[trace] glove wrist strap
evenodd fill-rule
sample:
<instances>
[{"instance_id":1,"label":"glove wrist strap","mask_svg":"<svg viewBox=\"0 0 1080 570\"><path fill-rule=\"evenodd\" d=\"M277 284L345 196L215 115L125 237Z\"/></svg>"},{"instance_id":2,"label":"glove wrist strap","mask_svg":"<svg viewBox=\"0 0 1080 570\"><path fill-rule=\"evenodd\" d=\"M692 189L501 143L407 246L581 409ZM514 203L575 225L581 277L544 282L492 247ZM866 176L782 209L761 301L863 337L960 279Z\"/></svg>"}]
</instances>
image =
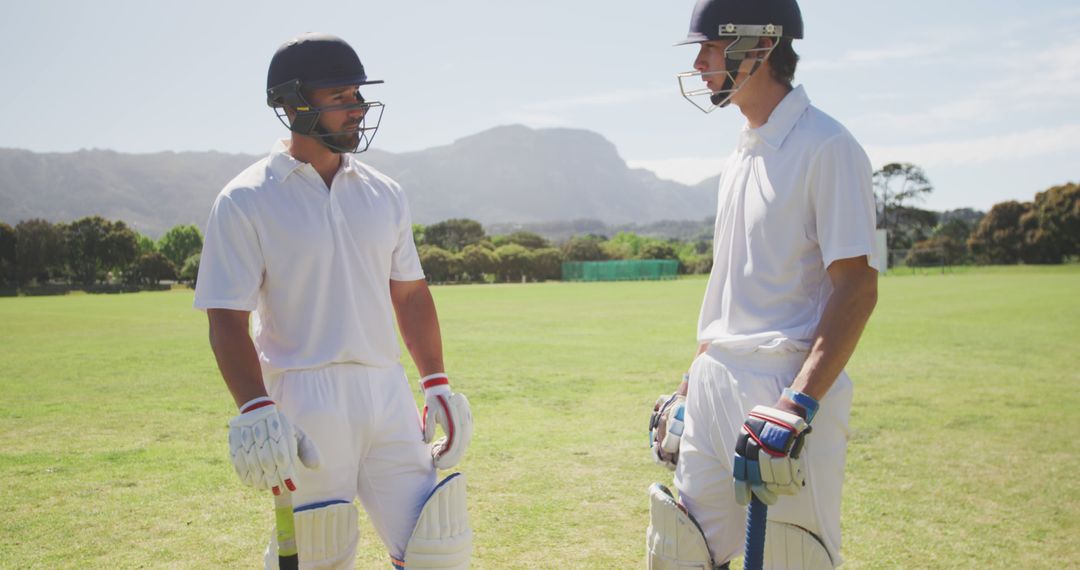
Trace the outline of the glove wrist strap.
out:
<instances>
[{"instance_id":1,"label":"glove wrist strap","mask_svg":"<svg viewBox=\"0 0 1080 570\"><path fill-rule=\"evenodd\" d=\"M267 396L263 396L252 399L240 406L239 410L241 414L249 412L267 406L274 405L273 400Z\"/></svg>"},{"instance_id":2,"label":"glove wrist strap","mask_svg":"<svg viewBox=\"0 0 1080 570\"><path fill-rule=\"evenodd\" d=\"M783 397L795 403L806 411L806 423L811 423L813 418L819 409L819 402L812 397L804 393L786 387L783 391Z\"/></svg>"},{"instance_id":3,"label":"glove wrist strap","mask_svg":"<svg viewBox=\"0 0 1080 570\"><path fill-rule=\"evenodd\" d=\"M425 394L429 392L432 388L445 387L441 390L449 391L449 377L444 373L441 372L428 375L420 379L420 384Z\"/></svg>"}]
</instances>

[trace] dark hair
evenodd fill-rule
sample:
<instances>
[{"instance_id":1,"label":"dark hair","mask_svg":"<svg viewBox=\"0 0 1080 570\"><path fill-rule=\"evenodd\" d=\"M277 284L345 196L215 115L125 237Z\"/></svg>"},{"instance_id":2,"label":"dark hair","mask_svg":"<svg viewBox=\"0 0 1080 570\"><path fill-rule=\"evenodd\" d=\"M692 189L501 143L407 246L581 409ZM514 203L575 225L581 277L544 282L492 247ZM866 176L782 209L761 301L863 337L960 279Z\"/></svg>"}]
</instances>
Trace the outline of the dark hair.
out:
<instances>
[{"instance_id":1,"label":"dark hair","mask_svg":"<svg viewBox=\"0 0 1080 570\"><path fill-rule=\"evenodd\" d=\"M783 37L779 39L775 48L770 54L768 60L770 64L771 73L773 78L780 82L790 86L793 80L799 58L798 54L794 51L791 38Z\"/></svg>"}]
</instances>

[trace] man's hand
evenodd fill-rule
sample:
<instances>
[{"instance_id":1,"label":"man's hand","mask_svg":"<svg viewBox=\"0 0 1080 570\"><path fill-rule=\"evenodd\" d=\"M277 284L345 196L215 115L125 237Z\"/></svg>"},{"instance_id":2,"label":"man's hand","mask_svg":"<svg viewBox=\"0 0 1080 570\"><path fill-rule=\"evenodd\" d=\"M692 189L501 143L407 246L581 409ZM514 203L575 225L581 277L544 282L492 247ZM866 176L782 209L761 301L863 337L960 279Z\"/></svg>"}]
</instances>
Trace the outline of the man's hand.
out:
<instances>
[{"instance_id":1,"label":"man's hand","mask_svg":"<svg viewBox=\"0 0 1080 570\"><path fill-rule=\"evenodd\" d=\"M677 392L669 395L661 395L656 401L649 425L651 454L655 462L671 470L675 469L679 456L679 448L684 428L684 418L686 397Z\"/></svg>"},{"instance_id":2,"label":"man's hand","mask_svg":"<svg viewBox=\"0 0 1080 570\"><path fill-rule=\"evenodd\" d=\"M805 436L811 432L808 421L799 415L771 407L759 405L753 408L745 421L736 444L734 462L734 480L736 500L740 505L750 504L751 493L768 505L775 504L779 495L793 495L799 492L805 481L801 455Z\"/></svg>"},{"instance_id":3,"label":"man's hand","mask_svg":"<svg viewBox=\"0 0 1080 570\"><path fill-rule=\"evenodd\" d=\"M271 489L275 495L281 494L281 487L296 491L294 458L298 458L309 469L318 469L320 462L317 446L298 428L294 428L270 398L262 397L248 402L241 407L241 413L229 421L229 444L232 463L242 482L261 490Z\"/></svg>"},{"instance_id":4,"label":"man's hand","mask_svg":"<svg viewBox=\"0 0 1080 570\"><path fill-rule=\"evenodd\" d=\"M439 469L448 469L454 467L461 459L471 440L473 429L473 421L468 401L465 396L451 391L446 374L433 374L420 379L425 397L425 405L422 415L422 429L425 443L433 443L437 425L441 427L446 436L434 442L431 449L434 465Z\"/></svg>"}]
</instances>

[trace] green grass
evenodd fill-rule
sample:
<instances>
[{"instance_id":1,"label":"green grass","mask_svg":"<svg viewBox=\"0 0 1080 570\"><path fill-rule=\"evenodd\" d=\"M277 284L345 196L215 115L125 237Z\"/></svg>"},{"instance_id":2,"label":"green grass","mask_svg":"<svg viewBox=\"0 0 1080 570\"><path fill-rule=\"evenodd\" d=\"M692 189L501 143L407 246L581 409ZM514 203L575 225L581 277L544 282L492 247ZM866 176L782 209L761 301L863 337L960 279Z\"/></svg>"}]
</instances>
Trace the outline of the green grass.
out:
<instances>
[{"instance_id":1,"label":"green grass","mask_svg":"<svg viewBox=\"0 0 1080 570\"><path fill-rule=\"evenodd\" d=\"M1074 568L1080 560L1080 442L1080 265L1046 268L986 268L943 274L895 274L881 280L880 303L849 370L857 384L844 501L844 553L848 567ZM270 498L241 486L227 460L225 424L235 411L207 348L205 318L190 308L191 291L119 295L0 299L0 531L0 568L250 568L258 566L272 519ZM476 419L476 436L461 469L467 473L475 541L474 568L642 568L648 483L671 478L647 459L645 426L654 397L673 386L694 353L694 328L704 280L666 282L435 287L446 342L447 362L457 389L469 395ZM365 521L358 568L387 568L385 552Z\"/></svg>"}]
</instances>

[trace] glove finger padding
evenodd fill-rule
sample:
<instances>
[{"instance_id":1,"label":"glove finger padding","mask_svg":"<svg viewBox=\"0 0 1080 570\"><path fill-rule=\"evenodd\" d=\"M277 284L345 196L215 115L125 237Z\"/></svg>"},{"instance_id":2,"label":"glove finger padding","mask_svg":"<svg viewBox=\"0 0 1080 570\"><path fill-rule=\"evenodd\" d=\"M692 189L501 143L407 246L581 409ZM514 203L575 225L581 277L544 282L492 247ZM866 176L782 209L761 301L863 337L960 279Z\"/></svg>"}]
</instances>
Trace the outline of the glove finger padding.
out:
<instances>
[{"instance_id":1,"label":"glove finger padding","mask_svg":"<svg viewBox=\"0 0 1080 570\"><path fill-rule=\"evenodd\" d=\"M321 458L316 445L312 439L310 438L298 427L294 427L296 437L297 456L304 466L315 471L321 467Z\"/></svg>"},{"instance_id":2,"label":"glove finger padding","mask_svg":"<svg viewBox=\"0 0 1080 570\"><path fill-rule=\"evenodd\" d=\"M435 466L440 469L448 469L453 467L460 461L471 441L473 429L473 420L469 403L467 399L463 394L453 393L445 401L445 412L442 416L446 423L441 423L446 436L435 442L432 447L432 454Z\"/></svg>"},{"instance_id":3,"label":"glove finger padding","mask_svg":"<svg viewBox=\"0 0 1080 570\"><path fill-rule=\"evenodd\" d=\"M661 443L661 448L668 453L675 456L676 462L682 435L684 430L684 422L685 404L679 403L672 407L672 411L668 416L665 428L665 433Z\"/></svg>"},{"instance_id":4,"label":"glove finger padding","mask_svg":"<svg viewBox=\"0 0 1080 570\"><path fill-rule=\"evenodd\" d=\"M735 481L736 500L743 505L751 502L747 487L765 503L770 505L775 503L779 495L795 495L805 483L800 453L806 436L810 431L810 427L804 419L794 414L764 406L756 406L745 421L736 444L733 474Z\"/></svg>"},{"instance_id":5,"label":"glove finger padding","mask_svg":"<svg viewBox=\"0 0 1080 570\"><path fill-rule=\"evenodd\" d=\"M441 406L432 407L431 405L425 405L422 415L422 423L423 441L430 444L433 440L436 432L436 427L440 419L437 415L441 413Z\"/></svg>"},{"instance_id":6,"label":"glove finger padding","mask_svg":"<svg viewBox=\"0 0 1080 570\"><path fill-rule=\"evenodd\" d=\"M654 462L673 471L677 464L682 435L684 430L685 396L677 393L667 395L661 395L654 405L654 410L650 418L650 446Z\"/></svg>"},{"instance_id":7,"label":"glove finger padding","mask_svg":"<svg viewBox=\"0 0 1080 570\"><path fill-rule=\"evenodd\" d=\"M229 436L230 456L234 467L241 481L260 490L282 488L294 489L295 469L294 458L303 450L302 462L313 469L319 465L318 453L314 443L301 432L295 431L285 416L281 414L272 402L268 402L235 417L229 423Z\"/></svg>"}]
</instances>

